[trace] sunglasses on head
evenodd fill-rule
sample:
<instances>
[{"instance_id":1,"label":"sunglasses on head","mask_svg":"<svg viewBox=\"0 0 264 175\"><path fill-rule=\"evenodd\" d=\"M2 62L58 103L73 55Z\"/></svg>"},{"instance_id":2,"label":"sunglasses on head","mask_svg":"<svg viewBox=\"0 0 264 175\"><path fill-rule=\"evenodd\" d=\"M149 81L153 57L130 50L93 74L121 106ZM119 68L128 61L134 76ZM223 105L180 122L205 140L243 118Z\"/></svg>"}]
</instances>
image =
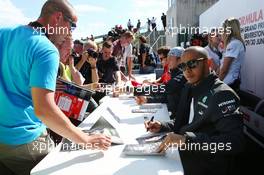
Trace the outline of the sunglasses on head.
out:
<instances>
[{"instance_id":1,"label":"sunglasses on head","mask_svg":"<svg viewBox=\"0 0 264 175\"><path fill-rule=\"evenodd\" d=\"M179 64L178 67L181 71L185 71L188 69L186 68L192 69L196 68L198 66L199 62L205 59L206 58L200 58L196 59L190 60L184 63Z\"/></svg>"},{"instance_id":2,"label":"sunglasses on head","mask_svg":"<svg viewBox=\"0 0 264 175\"><path fill-rule=\"evenodd\" d=\"M70 23L70 27L71 29L69 30L73 31L77 26L75 22L69 17L65 15L64 14L64 19Z\"/></svg>"}]
</instances>

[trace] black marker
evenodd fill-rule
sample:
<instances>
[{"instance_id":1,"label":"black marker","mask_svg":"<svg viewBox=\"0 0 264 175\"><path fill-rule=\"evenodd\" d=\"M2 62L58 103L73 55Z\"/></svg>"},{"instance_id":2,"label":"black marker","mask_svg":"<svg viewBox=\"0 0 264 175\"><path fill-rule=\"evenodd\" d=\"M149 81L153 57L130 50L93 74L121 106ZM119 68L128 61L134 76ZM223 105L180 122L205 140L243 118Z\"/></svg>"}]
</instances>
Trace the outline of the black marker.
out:
<instances>
[{"instance_id":1,"label":"black marker","mask_svg":"<svg viewBox=\"0 0 264 175\"><path fill-rule=\"evenodd\" d=\"M153 122L154 118L154 117L153 115L151 119L148 123L148 126L150 122ZM149 129L150 128L147 128L147 133Z\"/></svg>"}]
</instances>

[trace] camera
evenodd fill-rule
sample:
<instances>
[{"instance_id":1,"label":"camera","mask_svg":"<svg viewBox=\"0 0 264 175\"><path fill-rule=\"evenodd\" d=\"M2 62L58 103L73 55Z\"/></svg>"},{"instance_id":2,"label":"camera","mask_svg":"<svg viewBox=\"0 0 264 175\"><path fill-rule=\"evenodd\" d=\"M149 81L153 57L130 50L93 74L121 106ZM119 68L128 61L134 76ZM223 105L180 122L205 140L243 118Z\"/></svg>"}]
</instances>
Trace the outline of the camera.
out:
<instances>
[{"instance_id":1,"label":"camera","mask_svg":"<svg viewBox=\"0 0 264 175\"><path fill-rule=\"evenodd\" d=\"M98 57L98 53L95 51L91 49L88 49L87 52L89 56L96 59Z\"/></svg>"},{"instance_id":2,"label":"camera","mask_svg":"<svg viewBox=\"0 0 264 175\"><path fill-rule=\"evenodd\" d=\"M77 53L73 51L72 50L70 55L75 58L77 58L81 56L77 54Z\"/></svg>"}]
</instances>

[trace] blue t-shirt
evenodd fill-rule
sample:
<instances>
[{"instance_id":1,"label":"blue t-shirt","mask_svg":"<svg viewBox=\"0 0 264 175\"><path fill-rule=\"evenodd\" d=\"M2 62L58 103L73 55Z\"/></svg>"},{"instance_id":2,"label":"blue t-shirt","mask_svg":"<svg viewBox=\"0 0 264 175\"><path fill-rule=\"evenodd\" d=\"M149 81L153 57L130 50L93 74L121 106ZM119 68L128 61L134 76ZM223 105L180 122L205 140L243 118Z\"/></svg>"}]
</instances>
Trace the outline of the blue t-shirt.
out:
<instances>
[{"instance_id":1,"label":"blue t-shirt","mask_svg":"<svg viewBox=\"0 0 264 175\"><path fill-rule=\"evenodd\" d=\"M33 103L31 93L31 88L36 87L54 91L56 84L56 79L59 63L59 53L55 46L43 35L41 35L36 32L29 26L19 26L12 28L0 28L0 143L12 145L17 145L31 142L41 135L41 134L46 127L34 113Z\"/></svg>"}]
</instances>

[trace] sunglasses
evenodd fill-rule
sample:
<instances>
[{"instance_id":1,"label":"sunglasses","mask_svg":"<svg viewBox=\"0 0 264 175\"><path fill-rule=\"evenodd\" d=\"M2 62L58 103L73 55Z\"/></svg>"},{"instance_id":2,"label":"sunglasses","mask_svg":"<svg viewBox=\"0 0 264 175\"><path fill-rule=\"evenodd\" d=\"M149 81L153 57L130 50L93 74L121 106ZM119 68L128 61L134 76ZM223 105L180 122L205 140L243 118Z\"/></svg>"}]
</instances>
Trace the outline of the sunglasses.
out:
<instances>
[{"instance_id":1,"label":"sunglasses","mask_svg":"<svg viewBox=\"0 0 264 175\"><path fill-rule=\"evenodd\" d=\"M185 71L188 69L186 68L192 69L196 68L198 66L200 61L204 60L206 58L200 58L196 59L190 60L185 63L182 63L178 65L178 67L181 71Z\"/></svg>"},{"instance_id":2,"label":"sunglasses","mask_svg":"<svg viewBox=\"0 0 264 175\"><path fill-rule=\"evenodd\" d=\"M73 31L77 26L75 22L69 17L65 15L64 14L64 19L70 23L70 30Z\"/></svg>"},{"instance_id":3,"label":"sunglasses","mask_svg":"<svg viewBox=\"0 0 264 175\"><path fill-rule=\"evenodd\" d=\"M69 16L65 15L64 10L63 10L55 5L54 7L53 5L53 9L50 9L50 13L59 12L61 12L63 14L64 20L70 23L70 31L72 31L78 26L76 24Z\"/></svg>"}]
</instances>

